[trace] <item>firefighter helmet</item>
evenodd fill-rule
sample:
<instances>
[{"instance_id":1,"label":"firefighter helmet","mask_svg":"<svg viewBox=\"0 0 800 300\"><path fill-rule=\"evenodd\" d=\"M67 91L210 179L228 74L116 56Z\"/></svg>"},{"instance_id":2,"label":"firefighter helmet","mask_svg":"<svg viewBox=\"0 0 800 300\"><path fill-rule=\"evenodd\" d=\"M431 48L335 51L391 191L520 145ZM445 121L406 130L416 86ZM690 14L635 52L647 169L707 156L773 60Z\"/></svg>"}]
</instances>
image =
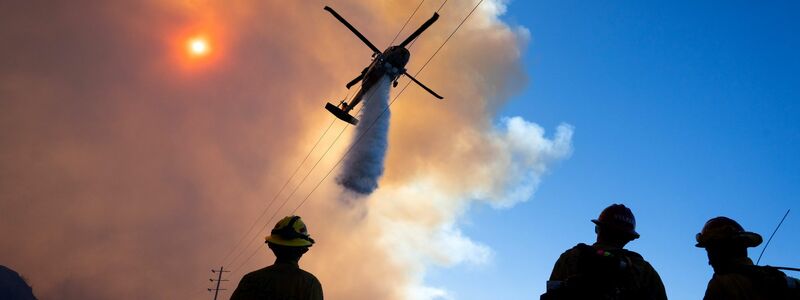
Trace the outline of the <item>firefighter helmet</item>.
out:
<instances>
[{"instance_id":1,"label":"firefighter helmet","mask_svg":"<svg viewBox=\"0 0 800 300\"><path fill-rule=\"evenodd\" d=\"M641 236L635 231L636 223L635 218L631 210L622 204L612 204L603 210L598 218L590 221L603 228L610 228L629 235L633 240L638 238Z\"/></svg>"},{"instance_id":2,"label":"firefighter helmet","mask_svg":"<svg viewBox=\"0 0 800 300\"><path fill-rule=\"evenodd\" d=\"M287 216L278 222L272 230L270 235L265 237L266 242L279 245L293 247L308 247L313 245L315 241L309 235L305 224L299 216Z\"/></svg>"},{"instance_id":3,"label":"firefighter helmet","mask_svg":"<svg viewBox=\"0 0 800 300\"><path fill-rule=\"evenodd\" d=\"M735 221L729 218L720 216L713 218L706 222L700 233L696 233L696 247L705 248L709 246L722 243L742 245L746 247L755 247L761 244L763 240L759 234L745 231L741 225Z\"/></svg>"}]
</instances>

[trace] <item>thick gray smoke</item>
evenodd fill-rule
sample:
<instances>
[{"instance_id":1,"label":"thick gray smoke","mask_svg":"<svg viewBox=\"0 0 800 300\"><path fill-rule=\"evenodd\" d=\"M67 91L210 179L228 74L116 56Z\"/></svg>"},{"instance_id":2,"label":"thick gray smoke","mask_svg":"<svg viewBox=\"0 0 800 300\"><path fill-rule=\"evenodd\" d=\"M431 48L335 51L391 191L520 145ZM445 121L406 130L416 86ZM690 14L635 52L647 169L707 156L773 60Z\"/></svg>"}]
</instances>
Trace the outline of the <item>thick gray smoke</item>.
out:
<instances>
[{"instance_id":1,"label":"thick gray smoke","mask_svg":"<svg viewBox=\"0 0 800 300\"><path fill-rule=\"evenodd\" d=\"M371 194L378 186L378 181L384 171L384 162L388 144L387 140L390 117L390 111L388 111L390 79L384 75L370 90L366 91L362 104L364 107L360 115L354 138L352 148L345 159L342 170L337 178L337 182L348 190L363 195Z\"/></svg>"},{"instance_id":2,"label":"thick gray smoke","mask_svg":"<svg viewBox=\"0 0 800 300\"><path fill-rule=\"evenodd\" d=\"M400 117L391 120L391 148L374 147L375 138L386 143L387 114L359 143L376 156L353 150L351 159L364 164L386 150L385 161L360 166L377 166L377 172L359 178L380 179L380 188L351 207L335 201L343 187L325 179L314 194L307 194L345 149L339 143L282 209L268 203L305 155L331 117L320 105L358 71L371 53L321 7L332 5L378 45L392 37L417 5L418 1L305 1L245 0L45 1L27 1L0 1L0 232L0 262L27 277L40 299L209 299L210 272L267 207L278 219L298 208L317 242L300 264L320 279L327 299L429 300L454 298L447 285L430 282L430 269L492 263L492 245L461 231L472 206L509 207L532 198L541 179L571 153L572 126L559 126L552 135L530 120L497 114L509 98L521 92L526 82L521 56L530 38L527 29L508 25L500 20L507 0L485 0L419 78L450 100L433 102L424 90L411 86L391 109ZM414 57L406 68L416 72L473 7L475 1L447 1L440 18L414 45ZM244 274L271 264L275 259L262 242L268 231L260 233L240 256L245 265L231 265L220 297L226 300ZM205 58L187 55L185 42L196 34L207 35L211 52ZM362 126L370 125L369 111L382 112L387 100L365 99ZM410 24L421 24L442 2L426 1ZM368 174L349 161L343 175ZM257 225L272 227L275 221L265 221Z\"/></svg>"}]
</instances>

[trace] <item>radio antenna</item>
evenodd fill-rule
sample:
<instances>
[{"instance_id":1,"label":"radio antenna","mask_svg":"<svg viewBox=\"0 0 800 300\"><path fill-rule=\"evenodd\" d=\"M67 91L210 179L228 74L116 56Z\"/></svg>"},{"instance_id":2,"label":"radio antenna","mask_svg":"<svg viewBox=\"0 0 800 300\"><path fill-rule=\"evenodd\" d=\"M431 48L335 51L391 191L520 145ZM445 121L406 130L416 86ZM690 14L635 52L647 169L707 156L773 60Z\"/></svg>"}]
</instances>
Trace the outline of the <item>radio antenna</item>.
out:
<instances>
[{"instance_id":1,"label":"radio antenna","mask_svg":"<svg viewBox=\"0 0 800 300\"><path fill-rule=\"evenodd\" d=\"M756 264L757 266L765 251L769 245L772 239L790 212L790 209L787 209L787 211L773 232L762 250L757 260Z\"/></svg>"}]
</instances>

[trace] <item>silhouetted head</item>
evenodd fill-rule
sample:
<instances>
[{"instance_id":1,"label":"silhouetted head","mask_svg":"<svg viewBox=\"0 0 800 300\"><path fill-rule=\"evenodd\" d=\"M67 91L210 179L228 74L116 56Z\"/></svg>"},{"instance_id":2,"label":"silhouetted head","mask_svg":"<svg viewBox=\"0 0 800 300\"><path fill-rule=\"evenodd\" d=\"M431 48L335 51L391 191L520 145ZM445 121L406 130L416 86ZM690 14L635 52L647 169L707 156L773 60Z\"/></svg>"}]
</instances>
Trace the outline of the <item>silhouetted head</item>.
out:
<instances>
[{"instance_id":1,"label":"silhouetted head","mask_svg":"<svg viewBox=\"0 0 800 300\"><path fill-rule=\"evenodd\" d=\"M287 216L278 222L272 230L270 235L265 238L266 243L275 255L278 261L298 261L302 255L308 251L308 248L312 246L315 242L309 235L306 225L299 216Z\"/></svg>"},{"instance_id":2,"label":"silhouetted head","mask_svg":"<svg viewBox=\"0 0 800 300\"><path fill-rule=\"evenodd\" d=\"M711 219L705 223L700 233L696 234L696 247L707 248L711 246L732 245L742 246L746 248L759 246L763 240L759 234L751 232L745 231L743 227L736 221L726 217L720 216Z\"/></svg>"},{"instance_id":3,"label":"silhouetted head","mask_svg":"<svg viewBox=\"0 0 800 300\"><path fill-rule=\"evenodd\" d=\"M270 242L266 242L268 246L272 251L276 257L276 261L281 261L298 262L302 256L309 250L309 247L296 247L286 246L275 244Z\"/></svg>"},{"instance_id":4,"label":"silhouetted head","mask_svg":"<svg viewBox=\"0 0 800 300\"><path fill-rule=\"evenodd\" d=\"M759 246L763 239L759 234L746 231L738 222L726 217L715 217L706 222L700 233L696 234L697 247L706 249L708 254L709 264L716 269L727 264L734 263L747 257L747 248Z\"/></svg>"},{"instance_id":5,"label":"silhouetted head","mask_svg":"<svg viewBox=\"0 0 800 300\"><path fill-rule=\"evenodd\" d=\"M607 244L621 248L626 244L632 240L639 238L640 236L635 230L636 223L635 218L631 210L622 204L612 204L603 210L597 219L591 221L596 224L595 231L597 234L597 242Z\"/></svg>"}]
</instances>

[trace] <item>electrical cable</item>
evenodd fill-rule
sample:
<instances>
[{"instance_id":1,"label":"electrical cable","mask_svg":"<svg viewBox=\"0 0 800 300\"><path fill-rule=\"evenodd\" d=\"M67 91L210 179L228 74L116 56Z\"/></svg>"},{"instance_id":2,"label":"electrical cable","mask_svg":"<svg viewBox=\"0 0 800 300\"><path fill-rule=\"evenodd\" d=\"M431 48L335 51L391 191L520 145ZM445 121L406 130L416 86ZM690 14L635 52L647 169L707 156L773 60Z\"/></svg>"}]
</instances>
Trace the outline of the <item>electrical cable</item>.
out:
<instances>
[{"instance_id":1,"label":"electrical cable","mask_svg":"<svg viewBox=\"0 0 800 300\"><path fill-rule=\"evenodd\" d=\"M255 227L260 219L264 217L269 209L278 197L288 185L290 182L296 175L299 170L319 144L335 122L337 118L333 117L330 124L328 126L320 136L312 147L303 159L298 165L292 173L290 177L286 180L278 191L269 202L265 208L252 224L250 227L229 252L225 256L223 259L223 263L227 261L233 253L251 232Z\"/></svg>"},{"instance_id":2,"label":"electrical cable","mask_svg":"<svg viewBox=\"0 0 800 300\"><path fill-rule=\"evenodd\" d=\"M447 2L449 0L444 0L442 4L440 6L436 11L436 13L439 13L440 11L444 6ZM407 49L409 49L410 50L412 46L413 46L417 39L415 39L408 45Z\"/></svg>"},{"instance_id":3,"label":"electrical cable","mask_svg":"<svg viewBox=\"0 0 800 300\"><path fill-rule=\"evenodd\" d=\"M293 190L285 199L279 207L277 207L272 215L264 225L261 230L266 230L267 226L270 224L277 214L285 205L287 203L316 167L324 158L338 141L341 136L350 125L345 125L325 151L306 174L301 181L297 184ZM255 255L260 247L257 247L243 262L236 267L232 269L232 273L236 271L241 267ZM244 248L231 262L232 265L245 251ZM375 90L371 89L366 96L367 99L371 98ZM361 106L356 113L356 115L364 108ZM252 244L251 241L248 245ZM256 239L252 240L256 242Z\"/></svg>"},{"instance_id":4,"label":"electrical cable","mask_svg":"<svg viewBox=\"0 0 800 300\"><path fill-rule=\"evenodd\" d=\"M393 45L396 40L405 28L409 22L413 17L425 1L426 0L422 0L412 13L405 22L401 28L397 33L389 44L391 45L389 46Z\"/></svg>"},{"instance_id":5,"label":"electrical cable","mask_svg":"<svg viewBox=\"0 0 800 300\"><path fill-rule=\"evenodd\" d=\"M225 256L222 261L227 262L229 258L252 231L258 223L259 220L264 217L269 209L278 197L288 185L291 181L319 144L335 122L337 118L333 117L330 123L328 126L320 136L315 143L282 186L269 202L267 206L262 211L258 218L256 218L250 227ZM343 100L347 100L350 95L349 89ZM224 262L223 265L227 265Z\"/></svg>"}]
</instances>

